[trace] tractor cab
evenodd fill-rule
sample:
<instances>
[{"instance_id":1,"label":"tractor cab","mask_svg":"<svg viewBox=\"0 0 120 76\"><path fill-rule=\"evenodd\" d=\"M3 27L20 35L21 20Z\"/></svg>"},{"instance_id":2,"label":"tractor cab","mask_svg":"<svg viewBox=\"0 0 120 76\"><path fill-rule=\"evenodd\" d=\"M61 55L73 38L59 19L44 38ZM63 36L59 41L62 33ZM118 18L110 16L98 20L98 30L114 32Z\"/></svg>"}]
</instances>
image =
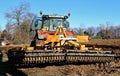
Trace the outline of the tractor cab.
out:
<instances>
[{"instance_id":1,"label":"tractor cab","mask_svg":"<svg viewBox=\"0 0 120 76\"><path fill-rule=\"evenodd\" d=\"M32 31L36 30L40 30L51 31L55 31L57 27L61 26L65 28L67 31L69 28L69 22L67 20L68 16L64 16L52 15L44 15L41 17L35 17L32 22L31 29Z\"/></svg>"},{"instance_id":2,"label":"tractor cab","mask_svg":"<svg viewBox=\"0 0 120 76\"><path fill-rule=\"evenodd\" d=\"M46 29L48 31L55 31L57 27L62 26L66 29L70 28L69 27L69 22L65 19L69 18L67 16L63 16L53 15L43 15L42 18L43 20L42 29Z\"/></svg>"},{"instance_id":3,"label":"tractor cab","mask_svg":"<svg viewBox=\"0 0 120 76\"><path fill-rule=\"evenodd\" d=\"M67 32L69 29L69 22L67 21L68 17L68 16L54 15L42 15L42 17L35 17L32 22L30 29L31 31L35 31L38 33L36 35L38 39L43 39L48 35L54 35L56 31L57 27L63 27Z\"/></svg>"}]
</instances>

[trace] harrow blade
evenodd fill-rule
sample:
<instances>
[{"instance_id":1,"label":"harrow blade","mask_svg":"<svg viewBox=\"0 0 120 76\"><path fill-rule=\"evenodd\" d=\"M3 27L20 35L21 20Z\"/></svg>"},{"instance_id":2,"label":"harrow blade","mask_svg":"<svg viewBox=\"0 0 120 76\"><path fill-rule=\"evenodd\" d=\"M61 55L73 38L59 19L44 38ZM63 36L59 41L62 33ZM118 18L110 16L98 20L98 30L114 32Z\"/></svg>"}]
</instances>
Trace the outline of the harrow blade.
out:
<instances>
[{"instance_id":1,"label":"harrow blade","mask_svg":"<svg viewBox=\"0 0 120 76\"><path fill-rule=\"evenodd\" d=\"M109 62L114 60L116 56L116 55L111 53L111 51L102 51L102 54L96 53L99 51L92 50L90 51L86 50L88 51L73 50L67 50L63 52L59 53L61 52L56 53L52 50L46 50L48 51L40 50L35 50L33 51L12 51L8 54L9 58L10 61L16 64L35 64L50 63L59 63L57 64L64 63L78 63L85 62L89 63L90 62L94 63L99 62Z\"/></svg>"}]
</instances>

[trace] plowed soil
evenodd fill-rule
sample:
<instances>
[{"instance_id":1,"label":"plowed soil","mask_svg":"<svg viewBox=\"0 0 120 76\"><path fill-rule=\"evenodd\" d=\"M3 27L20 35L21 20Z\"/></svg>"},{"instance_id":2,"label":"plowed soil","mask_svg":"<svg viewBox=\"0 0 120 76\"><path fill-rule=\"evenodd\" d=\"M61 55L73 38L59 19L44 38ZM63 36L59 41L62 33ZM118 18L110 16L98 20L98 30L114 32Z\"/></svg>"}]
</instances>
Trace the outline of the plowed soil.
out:
<instances>
[{"instance_id":1,"label":"plowed soil","mask_svg":"<svg viewBox=\"0 0 120 76\"><path fill-rule=\"evenodd\" d=\"M9 63L5 62L7 63L2 63L1 61L0 68L0 76L120 76L120 60L117 61L103 64L102 63L100 64L86 64L82 63L75 65L77 64L73 64L57 65L49 65L41 67L42 65L40 67L36 67L22 68L17 68L13 66L9 65ZM91 41L86 44L92 45L94 44L97 45L105 45L116 46L120 47L120 39L92 39Z\"/></svg>"},{"instance_id":2,"label":"plowed soil","mask_svg":"<svg viewBox=\"0 0 120 76\"><path fill-rule=\"evenodd\" d=\"M87 43L86 44L94 45L92 44L97 45L105 45L118 46L120 47L120 39L92 39Z\"/></svg>"},{"instance_id":3,"label":"plowed soil","mask_svg":"<svg viewBox=\"0 0 120 76\"><path fill-rule=\"evenodd\" d=\"M28 75L31 76L120 76L120 67L119 68L117 67L120 66L120 63L120 62L117 62L116 65L119 65L112 67L114 66L108 67L103 67L99 68L101 67L98 68L95 64L89 64L83 65L85 64L79 65L66 65L58 66L52 65L54 66L48 66L41 68L30 68L26 70L27 69L20 69L23 71Z\"/></svg>"}]
</instances>

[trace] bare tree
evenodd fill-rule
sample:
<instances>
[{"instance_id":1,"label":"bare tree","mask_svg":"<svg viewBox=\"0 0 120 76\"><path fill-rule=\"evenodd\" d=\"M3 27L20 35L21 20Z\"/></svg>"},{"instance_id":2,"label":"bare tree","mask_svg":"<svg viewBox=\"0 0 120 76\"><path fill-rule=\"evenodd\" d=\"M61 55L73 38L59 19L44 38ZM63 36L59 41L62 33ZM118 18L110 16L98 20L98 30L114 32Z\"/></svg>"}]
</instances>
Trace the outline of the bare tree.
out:
<instances>
[{"instance_id":1,"label":"bare tree","mask_svg":"<svg viewBox=\"0 0 120 76\"><path fill-rule=\"evenodd\" d=\"M120 36L120 26L119 25L117 26L113 25L109 23L105 23L107 24L100 24L100 26L96 28L100 31L98 31L96 36L98 36L104 38L119 38Z\"/></svg>"},{"instance_id":2,"label":"bare tree","mask_svg":"<svg viewBox=\"0 0 120 76\"><path fill-rule=\"evenodd\" d=\"M14 21L19 27L21 23L24 16L25 16L26 12L28 12L29 8L29 4L27 3L21 3L20 5L16 6L11 9L10 8L10 12L7 12L5 15L5 17L9 19L9 21Z\"/></svg>"},{"instance_id":3,"label":"bare tree","mask_svg":"<svg viewBox=\"0 0 120 76\"><path fill-rule=\"evenodd\" d=\"M29 35L30 30L30 26L32 22L32 20L36 15L32 13L31 14L30 12L26 14L21 25L22 31L22 35L23 41L24 43L28 43L30 40L30 35L29 37L30 33Z\"/></svg>"},{"instance_id":4,"label":"bare tree","mask_svg":"<svg viewBox=\"0 0 120 76\"><path fill-rule=\"evenodd\" d=\"M92 37L93 36L95 32L95 28L93 27L88 27L86 31L84 33L89 36Z\"/></svg>"},{"instance_id":5,"label":"bare tree","mask_svg":"<svg viewBox=\"0 0 120 76\"><path fill-rule=\"evenodd\" d=\"M120 38L120 25L119 25L115 27L114 32L115 38Z\"/></svg>"},{"instance_id":6,"label":"bare tree","mask_svg":"<svg viewBox=\"0 0 120 76\"><path fill-rule=\"evenodd\" d=\"M11 33L12 33L12 34L14 38L15 43L18 43L25 42L26 39L29 40L27 39L29 34L28 31L29 33L30 23L31 23L33 18L35 15L34 13L29 12L30 7L28 3L20 3L19 5L12 8L9 12L5 13L5 17L7 18L8 22L6 26L6 30Z\"/></svg>"},{"instance_id":7,"label":"bare tree","mask_svg":"<svg viewBox=\"0 0 120 76\"><path fill-rule=\"evenodd\" d=\"M81 24L80 27L71 29L78 35L84 35L85 28L82 27L85 25Z\"/></svg>"},{"instance_id":8,"label":"bare tree","mask_svg":"<svg viewBox=\"0 0 120 76\"><path fill-rule=\"evenodd\" d=\"M3 30L1 34L1 38L4 39L11 40L11 34L5 30Z\"/></svg>"},{"instance_id":9,"label":"bare tree","mask_svg":"<svg viewBox=\"0 0 120 76\"><path fill-rule=\"evenodd\" d=\"M80 27L78 28L73 28L73 31L78 35L84 35L84 29Z\"/></svg>"}]
</instances>

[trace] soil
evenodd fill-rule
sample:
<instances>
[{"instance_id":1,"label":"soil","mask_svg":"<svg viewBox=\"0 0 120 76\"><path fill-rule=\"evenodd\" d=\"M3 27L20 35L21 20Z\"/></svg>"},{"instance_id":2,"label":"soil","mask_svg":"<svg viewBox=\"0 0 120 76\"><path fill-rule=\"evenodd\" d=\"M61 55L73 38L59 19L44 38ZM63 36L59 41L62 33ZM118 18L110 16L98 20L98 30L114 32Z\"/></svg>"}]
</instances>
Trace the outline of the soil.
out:
<instances>
[{"instance_id":1,"label":"soil","mask_svg":"<svg viewBox=\"0 0 120 76\"><path fill-rule=\"evenodd\" d=\"M23 68L17 68L6 63L2 64L1 63L0 70L0 76L120 76L120 62L116 62L118 63L115 63L115 65L110 67L102 67L104 66L99 67L95 66L98 64L94 65L96 64L89 64L83 65L85 64L77 65L71 65L73 64L69 65L71 64L67 65L60 65L58 66L54 65L43 67L39 67Z\"/></svg>"},{"instance_id":2,"label":"soil","mask_svg":"<svg viewBox=\"0 0 120 76\"><path fill-rule=\"evenodd\" d=\"M113 62L102 64L104 63L88 64L81 63L79 64L73 64L57 65L53 65L41 66L43 65L36 67L32 67L22 68L18 68L8 62L7 63L7 59L4 57L5 58L1 58L5 60L1 60L0 65L0 76L120 76L120 60ZM103 45L118 46L119 48L120 44L120 39L92 39L91 41L86 44L90 44ZM4 54L3 56L5 56ZM6 60L6 63L5 61Z\"/></svg>"},{"instance_id":3,"label":"soil","mask_svg":"<svg viewBox=\"0 0 120 76\"><path fill-rule=\"evenodd\" d=\"M120 48L120 39L92 39L87 43L86 44L94 45L92 44L97 45L106 45L115 46L119 46Z\"/></svg>"},{"instance_id":4,"label":"soil","mask_svg":"<svg viewBox=\"0 0 120 76\"><path fill-rule=\"evenodd\" d=\"M24 72L30 76L36 76L34 75L39 76L119 76L120 74L120 68L114 67L116 66L107 68L103 67L99 67L99 68L95 66L97 65L93 64L85 64L87 65L82 64L80 65L69 65L55 66L56 65L51 66L47 66L43 68L29 68L29 70L25 70L24 68ZM120 62L116 63L116 64L120 65Z\"/></svg>"}]
</instances>

